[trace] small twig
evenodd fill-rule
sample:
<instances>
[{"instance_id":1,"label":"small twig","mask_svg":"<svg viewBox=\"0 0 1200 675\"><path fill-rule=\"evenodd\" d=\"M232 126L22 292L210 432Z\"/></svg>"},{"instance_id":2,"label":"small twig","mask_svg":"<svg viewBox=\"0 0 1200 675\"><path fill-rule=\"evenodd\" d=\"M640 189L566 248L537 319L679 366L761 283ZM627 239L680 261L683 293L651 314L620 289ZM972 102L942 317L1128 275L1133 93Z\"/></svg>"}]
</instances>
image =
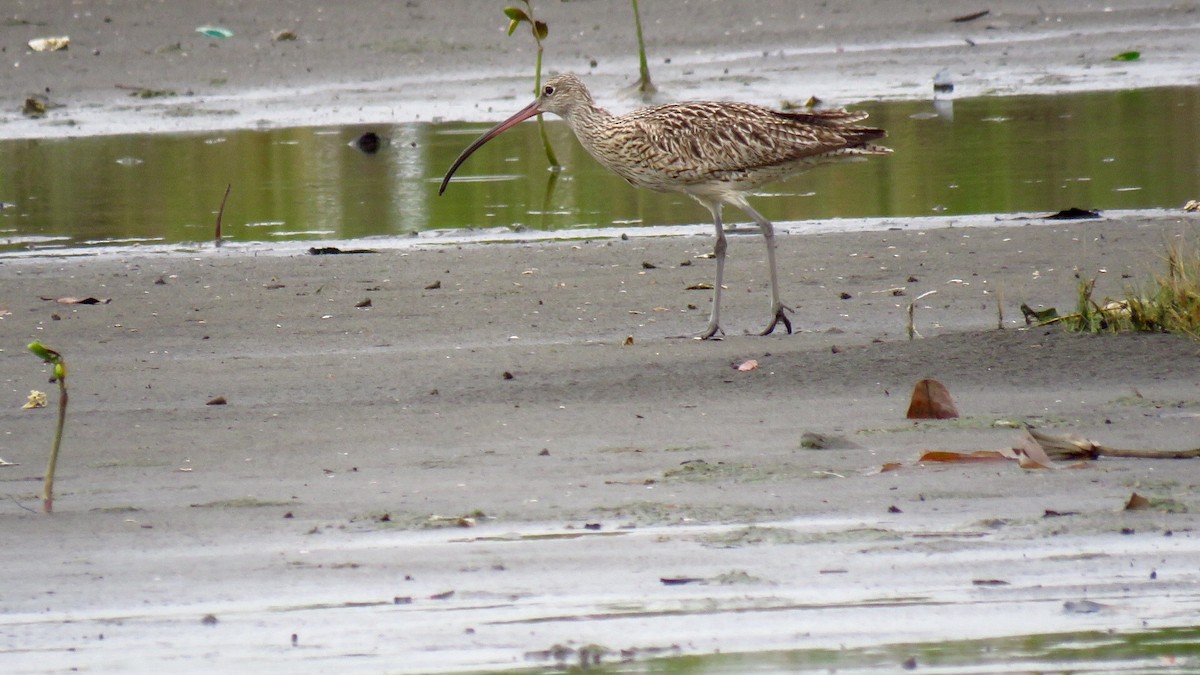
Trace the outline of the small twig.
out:
<instances>
[{"instance_id":1,"label":"small twig","mask_svg":"<svg viewBox=\"0 0 1200 675\"><path fill-rule=\"evenodd\" d=\"M9 494L8 496L11 501L19 507L36 515L37 511L26 506L18 501L13 495Z\"/></svg>"},{"instance_id":2,"label":"small twig","mask_svg":"<svg viewBox=\"0 0 1200 675\"><path fill-rule=\"evenodd\" d=\"M218 246L221 244L222 238L222 219L227 200L231 190L231 183L228 184L221 202L216 219L214 240Z\"/></svg>"},{"instance_id":3,"label":"small twig","mask_svg":"<svg viewBox=\"0 0 1200 675\"><path fill-rule=\"evenodd\" d=\"M908 339L912 340L916 337L923 337L915 330L915 318L914 316L916 303L924 298L937 292L936 290L930 290L918 296L911 301L907 308L907 331Z\"/></svg>"},{"instance_id":4,"label":"small twig","mask_svg":"<svg viewBox=\"0 0 1200 675\"><path fill-rule=\"evenodd\" d=\"M1097 446L1098 456L1140 459L1189 459L1200 458L1200 448L1176 451L1166 450L1142 450L1109 448L1102 446Z\"/></svg>"},{"instance_id":5,"label":"small twig","mask_svg":"<svg viewBox=\"0 0 1200 675\"><path fill-rule=\"evenodd\" d=\"M998 330L1004 330L1003 295L1003 287L998 285L996 293L996 303L998 323L997 326Z\"/></svg>"}]
</instances>

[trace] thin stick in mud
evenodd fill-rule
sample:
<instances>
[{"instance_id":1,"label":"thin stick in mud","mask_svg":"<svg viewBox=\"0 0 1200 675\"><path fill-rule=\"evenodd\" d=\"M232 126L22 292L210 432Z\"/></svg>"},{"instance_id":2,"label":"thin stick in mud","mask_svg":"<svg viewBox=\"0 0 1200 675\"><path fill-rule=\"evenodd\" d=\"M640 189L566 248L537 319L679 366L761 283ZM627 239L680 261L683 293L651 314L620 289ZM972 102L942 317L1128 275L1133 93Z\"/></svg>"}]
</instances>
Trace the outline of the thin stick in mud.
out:
<instances>
[{"instance_id":1,"label":"thin stick in mud","mask_svg":"<svg viewBox=\"0 0 1200 675\"><path fill-rule=\"evenodd\" d=\"M222 222L223 214L231 189L231 183L228 183L216 217L214 240L218 246L221 244L222 238Z\"/></svg>"}]
</instances>

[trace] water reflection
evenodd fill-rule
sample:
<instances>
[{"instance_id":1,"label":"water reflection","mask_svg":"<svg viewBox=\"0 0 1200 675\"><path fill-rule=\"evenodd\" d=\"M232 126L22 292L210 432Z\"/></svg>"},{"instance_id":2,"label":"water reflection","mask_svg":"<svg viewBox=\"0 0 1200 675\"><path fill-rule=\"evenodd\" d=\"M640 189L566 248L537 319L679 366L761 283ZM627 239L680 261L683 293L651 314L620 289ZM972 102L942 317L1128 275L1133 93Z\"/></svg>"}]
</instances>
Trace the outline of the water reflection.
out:
<instances>
[{"instance_id":1,"label":"water reflection","mask_svg":"<svg viewBox=\"0 0 1200 675\"><path fill-rule=\"evenodd\" d=\"M551 138L566 169L551 193L545 159L533 123L520 126L469 159L441 199L436 184L457 153L488 125L416 124L374 127L387 141L377 154L364 154L352 144L368 127L232 131L205 134L19 140L0 142L0 250L147 242L175 243L209 240L226 184L234 186L224 215L224 237L240 241L395 236L445 228L564 228L705 223L707 214L684 196L635 190L591 161L561 122L550 121ZM873 124L889 129L893 156L826 167L767 188L753 201L767 217L778 222L810 219L1059 210L1071 206L1099 209L1177 207L1200 193L1200 88L1171 88L1040 97L1002 97L937 101L864 104Z\"/></svg>"}]
</instances>

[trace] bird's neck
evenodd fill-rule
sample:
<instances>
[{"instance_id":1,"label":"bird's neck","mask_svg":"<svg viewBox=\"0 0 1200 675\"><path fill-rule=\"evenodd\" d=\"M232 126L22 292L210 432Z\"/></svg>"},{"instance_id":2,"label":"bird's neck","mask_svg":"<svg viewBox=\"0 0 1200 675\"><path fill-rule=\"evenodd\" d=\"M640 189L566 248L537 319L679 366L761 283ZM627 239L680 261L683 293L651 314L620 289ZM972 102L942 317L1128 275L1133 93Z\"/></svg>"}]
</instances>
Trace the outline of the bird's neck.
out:
<instances>
[{"instance_id":1,"label":"bird's neck","mask_svg":"<svg viewBox=\"0 0 1200 675\"><path fill-rule=\"evenodd\" d=\"M613 115L590 100L585 100L572 108L564 118L568 125L578 138L583 139L588 135L587 131L599 129L612 119Z\"/></svg>"}]
</instances>

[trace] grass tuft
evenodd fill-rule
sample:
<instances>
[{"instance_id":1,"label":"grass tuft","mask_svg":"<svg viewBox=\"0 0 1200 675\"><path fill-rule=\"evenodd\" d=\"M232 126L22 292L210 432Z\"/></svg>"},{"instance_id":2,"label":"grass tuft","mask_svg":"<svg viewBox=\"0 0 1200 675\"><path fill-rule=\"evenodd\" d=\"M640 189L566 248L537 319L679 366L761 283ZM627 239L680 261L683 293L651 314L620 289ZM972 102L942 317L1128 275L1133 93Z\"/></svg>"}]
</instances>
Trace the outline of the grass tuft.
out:
<instances>
[{"instance_id":1,"label":"grass tuft","mask_svg":"<svg viewBox=\"0 0 1200 675\"><path fill-rule=\"evenodd\" d=\"M1098 303L1094 298L1095 279L1079 282L1077 307L1074 313L1054 318L1043 323L1059 322L1072 331L1093 333L1130 331L1180 333L1200 342L1200 251L1182 242L1175 242L1168 246L1165 258L1166 272L1155 276L1146 292L1128 291L1123 299L1107 299Z\"/></svg>"}]
</instances>

